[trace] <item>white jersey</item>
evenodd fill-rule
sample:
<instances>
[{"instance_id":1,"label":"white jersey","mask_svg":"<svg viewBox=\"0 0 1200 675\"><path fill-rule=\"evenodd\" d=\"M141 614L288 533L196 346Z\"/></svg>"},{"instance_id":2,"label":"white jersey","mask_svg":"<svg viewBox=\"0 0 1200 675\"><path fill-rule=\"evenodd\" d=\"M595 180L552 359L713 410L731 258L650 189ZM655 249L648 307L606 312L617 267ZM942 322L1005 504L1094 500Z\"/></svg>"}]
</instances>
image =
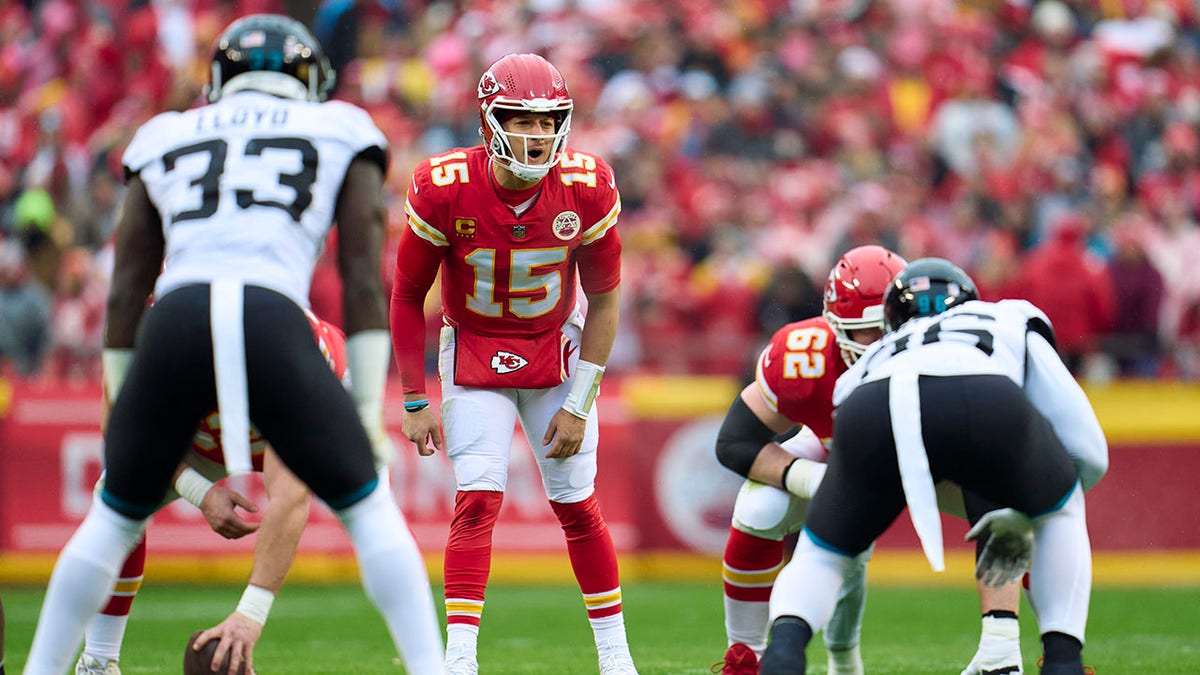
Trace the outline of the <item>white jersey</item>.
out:
<instances>
[{"instance_id":1,"label":"white jersey","mask_svg":"<svg viewBox=\"0 0 1200 675\"><path fill-rule=\"evenodd\" d=\"M154 117L140 128L122 156L126 172L139 175L161 217L166 246L164 267L154 290L157 298L182 285L227 280L270 288L307 308L312 271L332 223L338 195L351 161L363 151L375 148L386 152L386 138L363 109L341 101L318 103L286 99L248 90L224 97L217 103L182 112L167 112Z\"/></svg>"},{"instance_id":2,"label":"white jersey","mask_svg":"<svg viewBox=\"0 0 1200 675\"><path fill-rule=\"evenodd\" d=\"M888 401L900 477L911 520L933 570L944 570L944 553L936 496L923 439L919 377L994 375L1006 377L1022 387L1028 400L1046 417L1075 463L1081 483L1086 490L1107 472L1108 446L1090 403L1055 351L1049 321L1041 311L1024 300L1007 300L994 303L973 300L936 315L914 318L872 345L837 382L834 393L834 405L840 405L860 384L889 379Z\"/></svg>"},{"instance_id":3,"label":"white jersey","mask_svg":"<svg viewBox=\"0 0 1200 675\"><path fill-rule=\"evenodd\" d=\"M1032 304L1022 300L1004 300L999 302L971 301L934 316L914 318L872 345L838 381L834 393L834 405L839 405L860 384L891 377L898 373L935 376L998 375L1008 377L1023 388L1028 399L1049 420L1063 444L1076 461L1083 487L1089 488L1106 473L1108 462L1107 443L1089 401L1048 340L1052 335L1048 318Z\"/></svg>"}]
</instances>

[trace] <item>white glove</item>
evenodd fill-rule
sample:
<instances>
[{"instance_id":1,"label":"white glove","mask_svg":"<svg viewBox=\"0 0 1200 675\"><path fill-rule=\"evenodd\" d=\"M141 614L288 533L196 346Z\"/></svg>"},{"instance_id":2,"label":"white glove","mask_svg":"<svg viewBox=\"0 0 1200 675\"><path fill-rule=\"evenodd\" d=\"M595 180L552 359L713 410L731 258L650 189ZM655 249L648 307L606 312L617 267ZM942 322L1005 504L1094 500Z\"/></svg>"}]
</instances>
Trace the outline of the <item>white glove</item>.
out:
<instances>
[{"instance_id":1,"label":"white glove","mask_svg":"<svg viewBox=\"0 0 1200 675\"><path fill-rule=\"evenodd\" d=\"M1009 507L987 513L966 535L966 541L973 541L988 532L990 536L977 562L975 576L988 586L999 587L1020 579L1027 570L1032 559L1033 537L1033 521L1025 515Z\"/></svg>"}]
</instances>

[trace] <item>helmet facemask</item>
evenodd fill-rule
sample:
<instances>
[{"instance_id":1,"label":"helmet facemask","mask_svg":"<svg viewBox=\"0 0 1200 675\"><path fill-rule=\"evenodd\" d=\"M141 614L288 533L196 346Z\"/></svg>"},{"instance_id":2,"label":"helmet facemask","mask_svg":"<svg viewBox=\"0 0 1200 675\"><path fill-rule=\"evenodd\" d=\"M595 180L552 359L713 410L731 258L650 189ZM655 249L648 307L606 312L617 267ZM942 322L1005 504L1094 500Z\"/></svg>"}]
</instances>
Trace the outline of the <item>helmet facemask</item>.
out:
<instances>
[{"instance_id":1,"label":"helmet facemask","mask_svg":"<svg viewBox=\"0 0 1200 675\"><path fill-rule=\"evenodd\" d=\"M541 180L561 159L569 136L573 105L570 100L533 99L519 101L497 98L482 107L482 117L488 128L479 130L488 143L487 148L492 159L523 181L533 183ZM553 115L556 120L554 133L549 135L516 133L504 130L502 121L524 113L547 114ZM531 143L551 138L544 161L536 163L530 162L529 152Z\"/></svg>"},{"instance_id":2,"label":"helmet facemask","mask_svg":"<svg viewBox=\"0 0 1200 675\"><path fill-rule=\"evenodd\" d=\"M847 366L852 365L866 350L869 345L857 342L850 336L849 331L868 329L878 329L881 333L884 329L883 310L883 304L864 307L861 318L842 318L827 310L823 311L823 316L833 331L843 359Z\"/></svg>"}]
</instances>

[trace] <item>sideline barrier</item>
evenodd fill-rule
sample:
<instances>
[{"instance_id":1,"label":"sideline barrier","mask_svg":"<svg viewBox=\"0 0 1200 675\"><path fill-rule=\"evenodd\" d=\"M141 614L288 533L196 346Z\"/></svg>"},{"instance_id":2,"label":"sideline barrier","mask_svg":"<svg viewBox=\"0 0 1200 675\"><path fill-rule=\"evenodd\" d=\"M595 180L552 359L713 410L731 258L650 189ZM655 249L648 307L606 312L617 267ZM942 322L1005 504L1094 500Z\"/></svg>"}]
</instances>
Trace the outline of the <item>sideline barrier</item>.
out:
<instances>
[{"instance_id":1,"label":"sideline barrier","mask_svg":"<svg viewBox=\"0 0 1200 675\"><path fill-rule=\"evenodd\" d=\"M711 450L720 419L740 387L728 378L698 377L606 377L602 399L601 459L597 490L622 559L625 578L700 579L719 577L720 557L739 478L719 466ZM1112 444L1110 474L1089 494L1088 507L1098 583L1200 584L1200 534L1182 514L1194 513L1189 477L1200 473L1200 386L1158 383L1122 384L1088 390ZM88 508L102 458L98 385L77 387L15 383L7 393L10 406L0 421L0 583L41 582L47 578L55 556ZM496 535L495 579L567 581L571 578L560 529L544 497L526 439L515 430L509 486ZM148 575L167 580L245 580L254 538L230 542L209 531L197 510L179 501L155 516L149 535ZM440 579L442 546L452 513L454 480L445 455L419 459L400 433L400 392L390 390L386 424L401 453L393 466L393 490L427 558L432 576ZM970 548L960 542L966 525L953 519L943 520L951 574L937 575L928 570L906 517L881 539L871 570L874 578L905 583L959 583L970 568ZM291 580L340 581L357 578L349 543L331 512L315 503ZM229 479L257 502L265 498L257 475Z\"/></svg>"}]
</instances>

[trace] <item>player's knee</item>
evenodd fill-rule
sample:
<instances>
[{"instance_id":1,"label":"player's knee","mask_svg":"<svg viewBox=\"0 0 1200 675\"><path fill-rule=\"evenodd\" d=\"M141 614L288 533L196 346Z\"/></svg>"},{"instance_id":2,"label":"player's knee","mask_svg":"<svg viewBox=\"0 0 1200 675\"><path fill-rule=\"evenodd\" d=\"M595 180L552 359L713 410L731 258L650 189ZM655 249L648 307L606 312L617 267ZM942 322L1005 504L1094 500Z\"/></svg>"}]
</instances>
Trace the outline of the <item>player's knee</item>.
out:
<instances>
[{"instance_id":1,"label":"player's knee","mask_svg":"<svg viewBox=\"0 0 1200 675\"><path fill-rule=\"evenodd\" d=\"M782 490L753 481L747 481L741 489L735 502L732 520L733 527L742 532L764 539L781 540L787 535L800 529L803 523L803 510L793 513L795 498Z\"/></svg>"},{"instance_id":2,"label":"player's knee","mask_svg":"<svg viewBox=\"0 0 1200 675\"><path fill-rule=\"evenodd\" d=\"M452 463L458 491L490 491L503 492L506 487L506 480L508 467L505 459L484 455L458 455L453 458Z\"/></svg>"}]
</instances>

